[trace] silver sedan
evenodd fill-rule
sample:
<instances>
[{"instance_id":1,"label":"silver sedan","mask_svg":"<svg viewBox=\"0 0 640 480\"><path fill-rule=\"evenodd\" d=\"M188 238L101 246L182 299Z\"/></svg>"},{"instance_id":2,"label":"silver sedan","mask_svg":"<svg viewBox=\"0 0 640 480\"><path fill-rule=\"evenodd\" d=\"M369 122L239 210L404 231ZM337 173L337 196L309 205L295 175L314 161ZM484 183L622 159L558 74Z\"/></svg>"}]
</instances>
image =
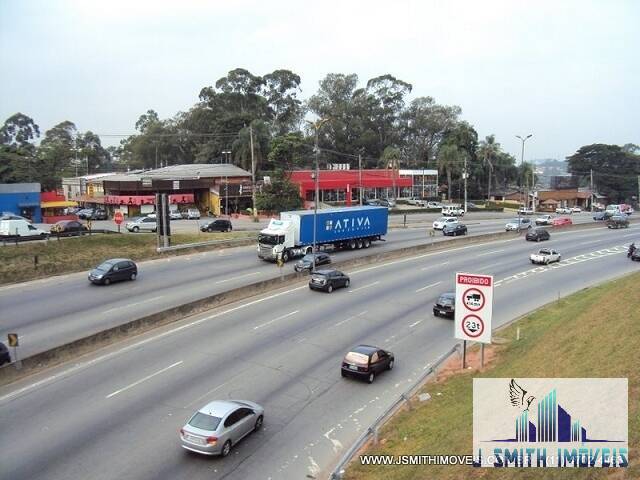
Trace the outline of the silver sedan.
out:
<instances>
[{"instance_id":1,"label":"silver sedan","mask_svg":"<svg viewBox=\"0 0 640 480\"><path fill-rule=\"evenodd\" d=\"M228 455L232 447L250 433L261 428L264 416L264 408L253 402L242 400L219 400L211 402L196 412L180 431L181 443L183 448L198 453L208 455L220 455L224 457Z\"/></svg>"}]
</instances>

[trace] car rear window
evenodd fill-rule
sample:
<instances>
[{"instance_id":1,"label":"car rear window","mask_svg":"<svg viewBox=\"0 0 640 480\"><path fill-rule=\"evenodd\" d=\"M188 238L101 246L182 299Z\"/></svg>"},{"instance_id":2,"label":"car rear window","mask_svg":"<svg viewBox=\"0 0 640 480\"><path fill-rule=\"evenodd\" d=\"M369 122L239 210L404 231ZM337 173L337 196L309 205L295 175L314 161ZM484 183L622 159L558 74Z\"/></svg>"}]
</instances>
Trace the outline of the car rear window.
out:
<instances>
[{"instance_id":1,"label":"car rear window","mask_svg":"<svg viewBox=\"0 0 640 480\"><path fill-rule=\"evenodd\" d=\"M452 305L454 302L454 298L449 296L442 296L438 298L438 303L442 305Z\"/></svg>"},{"instance_id":2,"label":"car rear window","mask_svg":"<svg viewBox=\"0 0 640 480\"><path fill-rule=\"evenodd\" d=\"M345 361L349 363L367 365L369 361L369 357L366 355L360 353L354 352L349 352L345 357Z\"/></svg>"},{"instance_id":3,"label":"car rear window","mask_svg":"<svg viewBox=\"0 0 640 480\"><path fill-rule=\"evenodd\" d=\"M188 424L192 426L203 430L212 431L216 430L221 420L221 418L209 415L199 412L197 412L191 419Z\"/></svg>"}]
</instances>

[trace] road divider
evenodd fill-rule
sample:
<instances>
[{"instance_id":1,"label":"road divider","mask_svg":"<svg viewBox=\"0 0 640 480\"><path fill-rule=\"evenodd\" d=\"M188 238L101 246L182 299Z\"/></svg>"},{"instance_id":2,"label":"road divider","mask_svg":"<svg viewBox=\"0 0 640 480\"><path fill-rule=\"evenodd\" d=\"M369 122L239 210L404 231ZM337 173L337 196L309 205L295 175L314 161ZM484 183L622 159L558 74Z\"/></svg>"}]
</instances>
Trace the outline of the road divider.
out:
<instances>
[{"instance_id":1,"label":"road divider","mask_svg":"<svg viewBox=\"0 0 640 480\"><path fill-rule=\"evenodd\" d=\"M4 385L92 352L128 338L181 320L187 317L299 283L308 277L308 272L290 273L238 287L145 316L48 350L22 359L20 369L14 362L0 367L0 385ZM375 251L365 256L340 262L335 262L334 267L344 270L373 264L377 264L396 259L434 252L444 251L464 246L480 245L496 241L507 241L524 240L524 235L516 232L497 232L481 235L457 237L442 242L428 243L376 253ZM600 223L565 226L557 230L564 231L603 228Z\"/></svg>"}]
</instances>

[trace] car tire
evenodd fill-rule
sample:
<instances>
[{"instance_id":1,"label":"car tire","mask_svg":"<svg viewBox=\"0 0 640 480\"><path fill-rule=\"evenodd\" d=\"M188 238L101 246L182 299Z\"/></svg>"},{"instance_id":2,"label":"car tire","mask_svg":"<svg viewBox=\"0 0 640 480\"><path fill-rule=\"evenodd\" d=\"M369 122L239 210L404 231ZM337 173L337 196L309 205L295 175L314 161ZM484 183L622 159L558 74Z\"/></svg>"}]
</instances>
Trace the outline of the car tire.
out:
<instances>
[{"instance_id":1,"label":"car tire","mask_svg":"<svg viewBox=\"0 0 640 480\"><path fill-rule=\"evenodd\" d=\"M135 226L132 228L132 232L137 233L139 232L139 227Z\"/></svg>"},{"instance_id":2,"label":"car tire","mask_svg":"<svg viewBox=\"0 0 640 480\"><path fill-rule=\"evenodd\" d=\"M225 457L229 455L231 448L231 441L229 440L227 440L223 446L221 452L221 457Z\"/></svg>"},{"instance_id":3,"label":"car tire","mask_svg":"<svg viewBox=\"0 0 640 480\"><path fill-rule=\"evenodd\" d=\"M109 278L106 278L103 282L106 286L110 285L111 282Z\"/></svg>"},{"instance_id":4,"label":"car tire","mask_svg":"<svg viewBox=\"0 0 640 480\"><path fill-rule=\"evenodd\" d=\"M130 276L130 281L135 281L137 276L137 274L136 273L132 273Z\"/></svg>"},{"instance_id":5,"label":"car tire","mask_svg":"<svg viewBox=\"0 0 640 480\"><path fill-rule=\"evenodd\" d=\"M329 284L327 288L327 293L332 293L333 289L333 285L331 284Z\"/></svg>"},{"instance_id":6,"label":"car tire","mask_svg":"<svg viewBox=\"0 0 640 480\"><path fill-rule=\"evenodd\" d=\"M391 359L389 363L387 368L388 370L392 370L394 365L394 359Z\"/></svg>"},{"instance_id":7,"label":"car tire","mask_svg":"<svg viewBox=\"0 0 640 480\"><path fill-rule=\"evenodd\" d=\"M282 260L285 264L289 259L289 255L287 251L285 251L282 256Z\"/></svg>"},{"instance_id":8,"label":"car tire","mask_svg":"<svg viewBox=\"0 0 640 480\"><path fill-rule=\"evenodd\" d=\"M256 420L254 427L254 431L258 431L261 429L263 422L263 417L261 414Z\"/></svg>"},{"instance_id":9,"label":"car tire","mask_svg":"<svg viewBox=\"0 0 640 480\"><path fill-rule=\"evenodd\" d=\"M347 376L345 372L342 370L341 371L341 377L345 378Z\"/></svg>"},{"instance_id":10,"label":"car tire","mask_svg":"<svg viewBox=\"0 0 640 480\"><path fill-rule=\"evenodd\" d=\"M350 280L348 278L345 283L345 288L348 288L350 284Z\"/></svg>"},{"instance_id":11,"label":"car tire","mask_svg":"<svg viewBox=\"0 0 640 480\"><path fill-rule=\"evenodd\" d=\"M372 384L375 379L375 375L374 372L371 372L367 378L367 382L370 384Z\"/></svg>"}]
</instances>

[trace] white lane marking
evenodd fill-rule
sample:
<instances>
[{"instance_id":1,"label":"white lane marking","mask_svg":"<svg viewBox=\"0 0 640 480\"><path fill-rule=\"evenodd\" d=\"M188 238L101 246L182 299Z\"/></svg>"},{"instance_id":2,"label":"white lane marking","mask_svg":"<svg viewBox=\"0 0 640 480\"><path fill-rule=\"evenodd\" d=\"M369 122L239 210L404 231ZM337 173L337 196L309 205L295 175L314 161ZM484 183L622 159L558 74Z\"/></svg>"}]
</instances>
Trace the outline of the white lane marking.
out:
<instances>
[{"instance_id":1,"label":"white lane marking","mask_svg":"<svg viewBox=\"0 0 640 480\"><path fill-rule=\"evenodd\" d=\"M423 287L416 290L415 293L418 293L423 291L427 289L438 285L443 282L439 281L434 283Z\"/></svg>"},{"instance_id":2,"label":"white lane marking","mask_svg":"<svg viewBox=\"0 0 640 480\"><path fill-rule=\"evenodd\" d=\"M438 266L444 266L449 264L450 262L448 261L446 261L438 264L434 264L421 268L421 271L424 271L431 268Z\"/></svg>"},{"instance_id":3,"label":"white lane marking","mask_svg":"<svg viewBox=\"0 0 640 480\"><path fill-rule=\"evenodd\" d=\"M422 320L419 320L409 325L409 328L412 328L416 326L422 322Z\"/></svg>"},{"instance_id":4,"label":"white lane marking","mask_svg":"<svg viewBox=\"0 0 640 480\"><path fill-rule=\"evenodd\" d=\"M140 384L148 380L169 370L170 369L182 364L184 361L179 361L154 373L143 378L106 396L105 398L107 399L111 398Z\"/></svg>"},{"instance_id":5,"label":"white lane marking","mask_svg":"<svg viewBox=\"0 0 640 480\"><path fill-rule=\"evenodd\" d=\"M219 284L244 278L251 276L258 275L259 275L263 272L254 272L230 278L227 279L214 282L214 284Z\"/></svg>"},{"instance_id":6,"label":"white lane marking","mask_svg":"<svg viewBox=\"0 0 640 480\"><path fill-rule=\"evenodd\" d=\"M159 297L155 297L137 302L132 303L128 303L128 304L115 307L106 310L102 312L104 314L124 308L128 308L130 307L139 305L162 299L164 297L160 296L157 296Z\"/></svg>"},{"instance_id":7,"label":"white lane marking","mask_svg":"<svg viewBox=\"0 0 640 480\"><path fill-rule=\"evenodd\" d=\"M483 271L487 269L495 266L495 262L494 264L487 265L480 267L474 269L477 271Z\"/></svg>"},{"instance_id":8,"label":"white lane marking","mask_svg":"<svg viewBox=\"0 0 640 480\"><path fill-rule=\"evenodd\" d=\"M368 313L368 311L364 311L357 314L347 318L334 324L334 326L339 326L351 320L359 317L364 315Z\"/></svg>"},{"instance_id":9,"label":"white lane marking","mask_svg":"<svg viewBox=\"0 0 640 480\"><path fill-rule=\"evenodd\" d=\"M380 283L381 282L377 281L372 283L355 289L349 290L349 293L353 293L376 285Z\"/></svg>"},{"instance_id":10,"label":"white lane marking","mask_svg":"<svg viewBox=\"0 0 640 480\"><path fill-rule=\"evenodd\" d=\"M185 409L190 407L192 406L204 398L208 396L212 393L218 390L229 383L230 382L225 382L221 384L208 391L204 394L198 397L184 407Z\"/></svg>"},{"instance_id":11,"label":"white lane marking","mask_svg":"<svg viewBox=\"0 0 640 480\"><path fill-rule=\"evenodd\" d=\"M480 254L477 255L479 256L485 256L497 253L503 252L505 251L504 249L500 249L500 250L491 251Z\"/></svg>"},{"instance_id":12,"label":"white lane marking","mask_svg":"<svg viewBox=\"0 0 640 480\"><path fill-rule=\"evenodd\" d=\"M257 330L264 327L269 325L275 322L299 313L299 310L295 310L297 311L294 311L279 317L271 320L262 324L258 325L253 328L253 330Z\"/></svg>"}]
</instances>

